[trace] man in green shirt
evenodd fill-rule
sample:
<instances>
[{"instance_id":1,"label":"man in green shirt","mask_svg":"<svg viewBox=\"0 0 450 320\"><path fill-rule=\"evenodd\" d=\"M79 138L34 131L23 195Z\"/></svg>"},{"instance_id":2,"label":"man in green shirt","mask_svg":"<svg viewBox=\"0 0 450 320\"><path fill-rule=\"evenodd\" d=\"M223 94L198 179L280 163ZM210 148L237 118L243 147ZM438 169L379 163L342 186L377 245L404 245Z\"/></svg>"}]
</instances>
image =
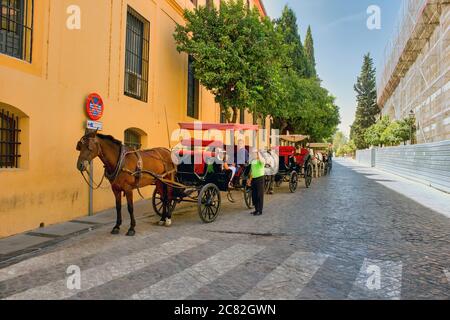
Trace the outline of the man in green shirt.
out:
<instances>
[{"instance_id":1,"label":"man in green shirt","mask_svg":"<svg viewBox=\"0 0 450 320\"><path fill-rule=\"evenodd\" d=\"M264 185L265 165L265 161L260 152L255 148L252 151L250 160L251 170L250 177L248 183L248 185L252 187L252 200L255 207L255 211L251 213L256 216L262 215L263 211L264 199Z\"/></svg>"}]
</instances>

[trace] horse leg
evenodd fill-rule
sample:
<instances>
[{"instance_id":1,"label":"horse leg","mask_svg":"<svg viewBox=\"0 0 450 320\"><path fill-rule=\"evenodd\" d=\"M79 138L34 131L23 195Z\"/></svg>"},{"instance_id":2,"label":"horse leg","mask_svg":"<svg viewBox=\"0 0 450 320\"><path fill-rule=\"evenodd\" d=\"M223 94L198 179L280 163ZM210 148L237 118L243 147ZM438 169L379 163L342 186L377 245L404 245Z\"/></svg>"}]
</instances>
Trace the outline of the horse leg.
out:
<instances>
[{"instance_id":1,"label":"horse leg","mask_svg":"<svg viewBox=\"0 0 450 320\"><path fill-rule=\"evenodd\" d=\"M162 226L163 225L167 227L170 227L172 223L171 218L170 201L171 203L169 194L170 190L166 184L163 184L163 194L161 197L161 199L163 203L163 212L161 220L159 224Z\"/></svg>"},{"instance_id":2,"label":"horse leg","mask_svg":"<svg viewBox=\"0 0 450 320\"><path fill-rule=\"evenodd\" d=\"M130 227L127 233L127 236L134 236L136 232L135 231L136 222L135 220L134 213L133 198L133 194L132 190L127 190L126 193L127 202L128 210L130 217Z\"/></svg>"},{"instance_id":3,"label":"horse leg","mask_svg":"<svg viewBox=\"0 0 450 320\"><path fill-rule=\"evenodd\" d=\"M113 189L116 201L116 207L117 217L116 224L111 233L114 235L116 235L120 233L120 229L122 222L121 207L122 209L121 196L121 190L119 190Z\"/></svg>"}]
</instances>

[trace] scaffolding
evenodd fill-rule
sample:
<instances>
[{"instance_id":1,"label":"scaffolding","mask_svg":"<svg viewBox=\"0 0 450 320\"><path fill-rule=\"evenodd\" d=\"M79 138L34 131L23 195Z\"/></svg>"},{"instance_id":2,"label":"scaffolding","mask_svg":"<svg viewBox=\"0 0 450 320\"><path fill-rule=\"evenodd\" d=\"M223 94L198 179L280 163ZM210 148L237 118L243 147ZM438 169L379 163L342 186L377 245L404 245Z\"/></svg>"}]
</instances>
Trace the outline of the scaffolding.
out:
<instances>
[{"instance_id":1,"label":"scaffolding","mask_svg":"<svg viewBox=\"0 0 450 320\"><path fill-rule=\"evenodd\" d=\"M383 114L387 114L393 119L403 119L413 112L417 120L418 132L417 141L422 142L429 142L450 139L450 108L449 104L450 70L450 12L449 8L450 0L403 0L399 20L393 37L386 47L384 60L378 76L378 102Z\"/></svg>"}]
</instances>

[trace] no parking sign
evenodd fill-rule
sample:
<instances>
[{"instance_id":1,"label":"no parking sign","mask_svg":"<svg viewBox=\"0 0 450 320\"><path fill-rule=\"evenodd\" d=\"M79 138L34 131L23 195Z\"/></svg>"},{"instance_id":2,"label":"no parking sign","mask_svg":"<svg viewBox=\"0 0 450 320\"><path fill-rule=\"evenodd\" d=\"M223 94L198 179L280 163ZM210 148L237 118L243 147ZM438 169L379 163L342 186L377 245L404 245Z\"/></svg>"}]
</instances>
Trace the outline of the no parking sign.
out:
<instances>
[{"instance_id":1,"label":"no parking sign","mask_svg":"<svg viewBox=\"0 0 450 320\"><path fill-rule=\"evenodd\" d=\"M86 110L87 114L91 120L96 121L102 118L104 110L104 106L102 98L98 94L94 93L93 93L88 96L86 103Z\"/></svg>"}]
</instances>

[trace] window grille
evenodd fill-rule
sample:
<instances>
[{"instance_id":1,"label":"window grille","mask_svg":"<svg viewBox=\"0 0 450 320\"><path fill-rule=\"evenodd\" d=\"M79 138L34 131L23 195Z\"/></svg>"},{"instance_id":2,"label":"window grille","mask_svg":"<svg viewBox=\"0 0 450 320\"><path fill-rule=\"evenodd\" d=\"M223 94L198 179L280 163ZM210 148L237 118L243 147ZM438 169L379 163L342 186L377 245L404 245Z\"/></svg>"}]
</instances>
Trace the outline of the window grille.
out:
<instances>
[{"instance_id":1,"label":"window grille","mask_svg":"<svg viewBox=\"0 0 450 320\"><path fill-rule=\"evenodd\" d=\"M19 153L19 148L20 144L19 135L21 131L19 128L19 117L8 111L1 109L0 112L0 168L19 168L19 158L21 157Z\"/></svg>"}]
</instances>

